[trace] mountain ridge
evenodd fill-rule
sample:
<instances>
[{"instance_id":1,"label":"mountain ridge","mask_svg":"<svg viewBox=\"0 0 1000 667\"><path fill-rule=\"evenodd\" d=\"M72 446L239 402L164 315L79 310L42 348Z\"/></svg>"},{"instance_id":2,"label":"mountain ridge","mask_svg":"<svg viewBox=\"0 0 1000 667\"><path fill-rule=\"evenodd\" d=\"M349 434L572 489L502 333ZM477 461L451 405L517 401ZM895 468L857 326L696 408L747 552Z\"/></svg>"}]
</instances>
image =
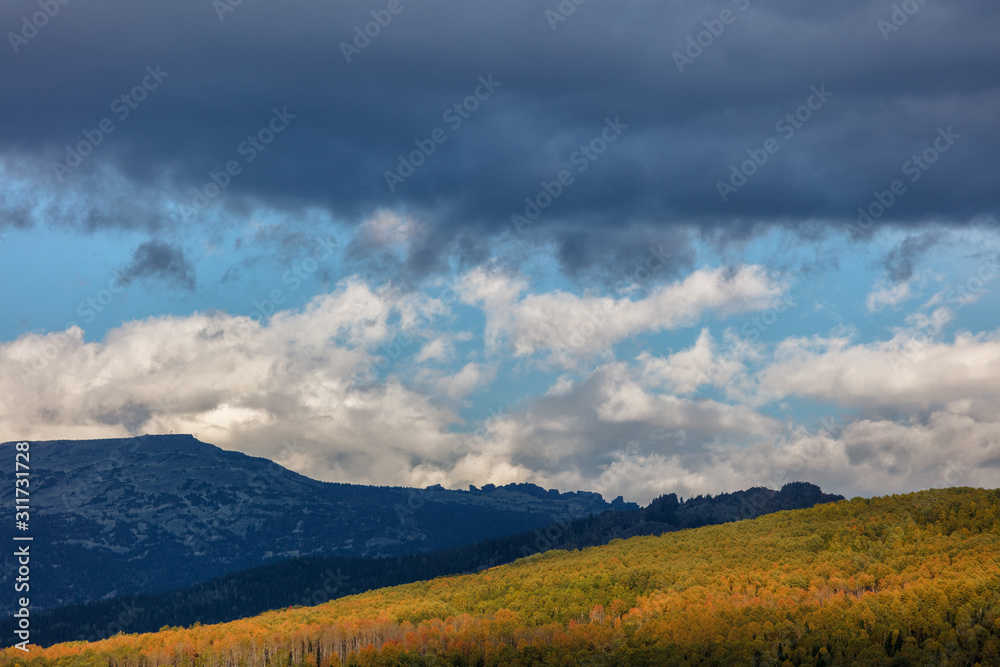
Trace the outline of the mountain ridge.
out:
<instances>
[{"instance_id":1,"label":"mountain ridge","mask_svg":"<svg viewBox=\"0 0 1000 667\"><path fill-rule=\"evenodd\" d=\"M39 560L37 575L50 583L31 598L37 609L135 593L170 590L276 559L313 554L352 556L389 556L441 549L541 527L564 515L585 515L614 507L595 492L560 492L516 485L476 491L382 487L318 481L287 469L270 460L220 448L187 435L146 435L131 438L31 441L31 530L37 544L46 544L47 558ZM3 553L0 585L10 585L13 556ZM11 454L16 441L0 444L0 456ZM636 504L618 503L615 509L636 510ZM13 486L0 493L11 503ZM11 600L4 599L0 611L10 611Z\"/></svg>"}]
</instances>

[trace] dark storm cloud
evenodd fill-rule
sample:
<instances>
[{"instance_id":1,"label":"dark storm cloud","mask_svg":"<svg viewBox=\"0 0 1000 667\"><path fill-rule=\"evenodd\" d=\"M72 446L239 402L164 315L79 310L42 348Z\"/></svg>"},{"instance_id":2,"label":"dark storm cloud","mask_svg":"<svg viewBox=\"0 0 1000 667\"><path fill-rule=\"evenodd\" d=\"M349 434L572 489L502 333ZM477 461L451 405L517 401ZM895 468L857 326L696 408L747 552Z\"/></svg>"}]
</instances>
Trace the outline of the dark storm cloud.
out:
<instances>
[{"instance_id":1,"label":"dark storm cloud","mask_svg":"<svg viewBox=\"0 0 1000 667\"><path fill-rule=\"evenodd\" d=\"M347 62L341 46L389 2L243 2L218 16L226 0L149 3L100 0L68 3L27 41L4 51L0 152L16 157L44 155L33 170L58 195L78 191L110 164L138 188L153 188L188 204L232 161L240 172L225 178L216 202L260 201L282 209L321 206L343 221L358 222L381 207L420 213L431 225L407 258L417 271L440 268L442 251L482 257L492 236L513 230L511 219L566 169L574 178L521 236L527 243L558 243L560 260L574 272L646 243L650 228L691 224L726 235L751 235L761 223L798 224L805 220L850 221L896 178L907 185L878 223L906 224L933 219L956 223L998 214L1000 81L999 5L992 3L895 3L920 8L892 28L894 3L853 0L815 5L759 0L643 3L588 0L563 22L552 19L557 0L474 3L403 0L388 24ZM105 226L163 228L167 213L152 211L133 217L91 202L78 214L55 216L95 230ZM391 190L385 175L439 127L447 140ZM724 201L717 187L770 140L778 150ZM65 147L93 137L103 118L114 126L77 166L57 180L50 162L69 162ZM961 137L911 182L904 165L934 144L939 128L950 129ZM17 34L39 5L20 0L0 8L0 28ZM580 148L601 137L609 118L629 126L594 160L581 156ZM111 201L121 190L103 179L84 194ZM279 133L268 129L277 112L292 116ZM443 115L468 98L473 111ZM675 51L688 54L679 72ZM251 136L274 140L256 147Z\"/></svg>"},{"instance_id":2,"label":"dark storm cloud","mask_svg":"<svg viewBox=\"0 0 1000 667\"><path fill-rule=\"evenodd\" d=\"M125 286L137 279L154 278L175 284L189 290L195 288L195 268L185 257L181 249L160 241L150 241L142 244L134 251L131 261L117 272L121 281Z\"/></svg>"},{"instance_id":3,"label":"dark storm cloud","mask_svg":"<svg viewBox=\"0 0 1000 667\"><path fill-rule=\"evenodd\" d=\"M885 261L885 268L890 278L897 283L907 281L912 277L914 270L914 262L943 240L943 235L938 232L926 232L921 234L909 236L900 241L889 253Z\"/></svg>"}]
</instances>

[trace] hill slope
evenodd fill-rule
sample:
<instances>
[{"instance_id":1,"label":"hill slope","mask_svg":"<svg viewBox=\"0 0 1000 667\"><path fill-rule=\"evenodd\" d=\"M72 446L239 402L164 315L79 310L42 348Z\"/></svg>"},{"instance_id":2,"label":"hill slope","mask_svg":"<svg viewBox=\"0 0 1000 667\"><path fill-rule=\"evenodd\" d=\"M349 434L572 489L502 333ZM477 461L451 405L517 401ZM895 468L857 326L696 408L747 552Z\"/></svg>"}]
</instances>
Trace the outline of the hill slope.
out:
<instances>
[{"instance_id":1,"label":"hill slope","mask_svg":"<svg viewBox=\"0 0 1000 667\"><path fill-rule=\"evenodd\" d=\"M1000 664L1000 490L946 489L869 500L858 499L656 537L640 537L574 552L552 551L479 573L415 583L342 599L315 607L279 611L232 623L141 635L124 635L93 644L70 644L24 653L8 648L0 656L4 664L129 666L251 664L436 664L444 657L449 664L734 665L817 665Z\"/></svg>"},{"instance_id":2,"label":"hill slope","mask_svg":"<svg viewBox=\"0 0 1000 667\"><path fill-rule=\"evenodd\" d=\"M608 504L595 492L558 493L527 484L471 491L451 491L436 486L424 490L317 482L267 460L221 449L185 435L104 440L31 442L31 519L35 544L45 544L46 558L38 560L34 574L47 584L31 595L34 609L99 599L107 596L173 589L282 558L319 553L346 556L385 556L441 549L544 526L561 516L584 516L611 508L638 509L631 503ZM0 588L10 589L14 563L12 549L0 552ZM0 457L13 461L13 442L0 445ZM4 506L13 506L13 485L2 489ZM0 599L0 612L10 612L13 601L8 595Z\"/></svg>"},{"instance_id":3,"label":"hill slope","mask_svg":"<svg viewBox=\"0 0 1000 667\"><path fill-rule=\"evenodd\" d=\"M233 573L177 591L109 599L84 605L56 608L36 614L31 622L39 642L44 645L79 639L98 640L120 632L150 632L160 627L229 621L296 604L316 604L347 595L450 574L474 572L553 548L577 548L600 545L617 538L655 534L754 517L784 509L802 508L843 499L805 483L790 483L778 491L760 488L714 496L698 496L681 503L673 493L656 499L647 507L631 512L609 512L571 521L558 522L534 531L430 553L377 559L319 556L291 559ZM18 620L11 617L0 622L1 636L12 636Z\"/></svg>"}]
</instances>

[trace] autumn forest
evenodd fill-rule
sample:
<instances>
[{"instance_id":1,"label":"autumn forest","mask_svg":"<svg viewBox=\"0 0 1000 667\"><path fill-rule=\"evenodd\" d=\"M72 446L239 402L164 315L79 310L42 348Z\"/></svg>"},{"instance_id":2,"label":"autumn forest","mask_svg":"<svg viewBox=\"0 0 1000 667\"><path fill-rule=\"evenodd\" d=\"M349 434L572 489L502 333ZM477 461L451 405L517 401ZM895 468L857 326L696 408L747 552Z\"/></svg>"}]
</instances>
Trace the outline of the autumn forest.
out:
<instances>
[{"instance_id":1,"label":"autumn forest","mask_svg":"<svg viewBox=\"0 0 1000 667\"><path fill-rule=\"evenodd\" d=\"M4 665L134 667L254 667L364 665L905 665L913 664L1000 665L1000 491L963 488L932 490L906 495L845 501L767 515L752 520L624 540L573 551L553 550L472 575L446 577L353 595L316 606L284 609L225 624L161 629L158 633L119 635L97 643L71 642L29 652L6 649L0 657Z\"/></svg>"}]
</instances>

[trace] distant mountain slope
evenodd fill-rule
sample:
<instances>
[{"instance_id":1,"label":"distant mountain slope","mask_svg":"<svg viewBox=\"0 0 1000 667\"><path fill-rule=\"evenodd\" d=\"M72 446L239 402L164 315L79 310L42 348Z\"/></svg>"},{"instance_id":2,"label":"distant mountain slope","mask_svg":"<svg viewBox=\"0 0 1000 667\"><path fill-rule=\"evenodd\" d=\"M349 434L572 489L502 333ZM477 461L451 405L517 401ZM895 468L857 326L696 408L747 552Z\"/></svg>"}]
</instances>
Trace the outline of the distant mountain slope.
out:
<instances>
[{"instance_id":1,"label":"distant mountain slope","mask_svg":"<svg viewBox=\"0 0 1000 667\"><path fill-rule=\"evenodd\" d=\"M674 493L657 499L648 507L632 512L609 512L571 521L557 522L533 532L498 538L433 553L377 559L322 556L292 559L233 573L177 591L118 598L82 605L56 608L36 614L32 620L36 641L43 645L79 639L98 640L120 632L150 632L162 627L224 622L291 605L314 604L355 593L452 574L474 572L550 549L578 548L606 544L613 539L642 534L657 534L692 527L751 518L779 510L811 507L815 504L842 500L841 496L825 494L815 485L792 482L777 492L762 487L713 497L696 497L680 503ZM0 622L0 636L13 636L15 618Z\"/></svg>"},{"instance_id":2,"label":"distant mountain slope","mask_svg":"<svg viewBox=\"0 0 1000 667\"><path fill-rule=\"evenodd\" d=\"M25 654L12 648L0 653L0 664L93 666L230 665L504 665L998 665L1000 654L1000 490L941 489L874 499L862 498L655 537L639 537L581 551L551 551L479 573L420 582L349 597L314 607L276 611L231 623L137 635L121 635L93 644L61 645Z\"/></svg>"},{"instance_id":3,"label":"distant mountain slope","mask_svg":"<svg viewBox=\"0 0 1000 667\"><path fill-rule=\"evenodd\" d=\"M382 556L437 550L543 526L562 516L582 516L612 508L635 509L639 506L619 501L612 505L593 492L557 493L526 484L470 491L453 491L435 487L423 490L325 483L307 478L267 460L220 449L185 434L102 440L31 442L31 528L37 552L46 554L32 562L32 608L37 609L145 591L164 591L275 560L303 555ZM15 569L12 549L3 549L1 559L0 588L10 588ZM0 460L14 461L13 443L0 444ZM4 506L12 507L13 484L3 485ZM10 612L13 597L0 597L0 611Z\"/></svg>"}]
</instances>

